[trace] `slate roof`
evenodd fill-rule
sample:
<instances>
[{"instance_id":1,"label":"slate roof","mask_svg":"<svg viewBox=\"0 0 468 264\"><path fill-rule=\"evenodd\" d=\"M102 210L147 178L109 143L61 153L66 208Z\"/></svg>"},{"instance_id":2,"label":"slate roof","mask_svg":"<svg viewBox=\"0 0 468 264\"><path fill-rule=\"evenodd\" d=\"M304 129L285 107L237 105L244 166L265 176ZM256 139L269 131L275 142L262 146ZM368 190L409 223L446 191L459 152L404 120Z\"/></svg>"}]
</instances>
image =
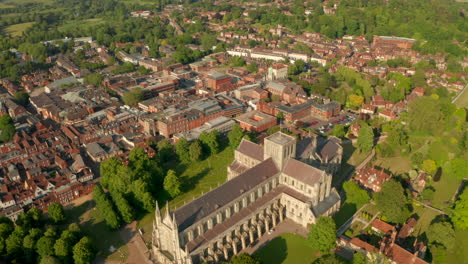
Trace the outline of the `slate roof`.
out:
<instances>
[{"instance_id":1,"label":"slate roof","mask_svg":"<svg viewBox=\"0 0 468 264\"><path fill-rule=\"evenodd\" d=\"M283 173L300 181L310 185L313 185L319 181L324 171L318 169L300 161L293 159L289 159L286 164L284 168Z\"/></svg>"},{"instance_id":2,"label":"slate roof","mask_svg":"<svg viewBox=\"0 0 468 264\"><path fill-rule=\"evenodd\" d=\"M215 189L203 195L182 207L174 211L175 218L178 225L179 231L183 231L194 223L209 215L219 208L224 206L239 197L239 195L250 190L271 177L272 177L280 172L271 158L269 158L231 180L227 182Z\"/></svg>"},{"instance_id":3,"label":"slate roof","mask_svg":"<svg viewBox=\"0 0 468 264\"><path fill-rule=\"evenodd\" d=\"M250 141L246 139L242 139L242 140L237 150L238 151L250 157L259 161L262 161L264 158L263 147Z\"/></svg>"}]
</instances>

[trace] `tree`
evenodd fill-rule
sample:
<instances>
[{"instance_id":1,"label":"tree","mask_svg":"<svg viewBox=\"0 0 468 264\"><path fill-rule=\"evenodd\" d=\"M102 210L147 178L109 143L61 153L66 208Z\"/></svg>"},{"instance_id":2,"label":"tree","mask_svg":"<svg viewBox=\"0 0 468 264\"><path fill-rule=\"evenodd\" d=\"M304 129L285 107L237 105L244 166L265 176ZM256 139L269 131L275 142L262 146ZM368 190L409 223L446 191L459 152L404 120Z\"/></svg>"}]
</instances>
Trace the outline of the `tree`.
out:
<instances>
[{"instance_id":1,"label":"tree","mask_svg":"<svg viewBox=\"0 0 468 264\"><path fill-rule=\"evenodd\" d=\"M358 208L359 208L368 202L370 199L369 195L365 190L361 189L357 183L353 181L346 181L343 185L346 195L346 202L348 203L355 204L357 209Z\"/></svg>"},{"instance_id":2,"label":"tree","mask_svg":"<svg viewBox=\"0 0 468 264\"><path fill-rule=\"evenodd\" d=\"M362 105L364 101L364 97L359 95L352 94L348 96L349 101L350 105L357 108L361 106Z\"/></svg>"},{"instance_id":3,"label":"tree","mask_svg":"<svg viewBox=\"0 0 468 264\"><path fill-rule=\"evenodd\" d=\"M454 247L455 243L455 232L452 226L449 222L435 222L430 225L426 232L427 237L429 242L432 244L444 246L446 249L450 249Z\"/></svg>"},{"instance_id":4,"label":"tree","mask_svg":"<svg viewBox=\"0 0 468 264\"><path fill-rule=\"evenodd\" d=\"M85 76L84 78L84 82L88 84L91 84L97 87L101 87L102 86L103 76L99 73L92 73L90 74Z\"/></svg>"},{"instance_id":5,"label":"tree","mask_svg":"<svg viewBox=\"0 0 468 264\"><path fill-rule=\"evenodd\" d=\"M211 155L215 154L219 152L219 144L218 140L219 134L217 130L214 130L209 133L205 132L202 133L199 138L202 143L207 147L208 147Z\"/></svg>"},{"instance_id":6,"label":"tree","mask_svg":"<svg viewBox=\"0 0 468 264\"><path fill-rule=\"evenodd\" d=\"M358 252L353 255L353 259L352 264L367 264L368 262L367 263L367 258L363 253L359 252Z\"/></svg>"},{"instance_id":7,"label":"tree","mask_svg":"<svg viewBox=\"0 0 468 264\"><path fill-rule=\"evenodd\" d=\"M334 220L330 217L322 216L318 219L316 224L311 225L310 231L308 237L308 239L314 249L319 251L323 254L328 253L331 249L335 247L336 233L336 226Z\"/></svg>"},{"instance_id":8,"label":"tree","mask_svg":"<svg viewBox=\"0 0 468 264\"><path fill-rule=\"evenodd\" d=\"M176 152L181 162L189 162L190 160L189 146L188 141L184 138L182 138L178 140L175 146Z\"/></svg>"},{"instance_id":9,"label":"tree","mask_svg":"<svg viewBox=\"0 0 468 264\"><path fill-rule=\"evenodd\" d=\"M468 161L460 158L456 158L449 161L445 169L446 169L445 173L449 175L451 175L458 179L462 179L466 177L467 177L468 167Z\"/></svg>"},{"instance_id":10,"label":"tree","mask_svg":"<svg viewBox=\"0 0 468 264\"><path fill-rule=\"evenodd\" d=\"M405 195L404 190L401 184L395 180L391 179L383 184L380 192L374 194L374 198L376 202L378 209L381 210L383 216L387 218L390 222L397 223L403 223L409 217L410 213L407 203L407 199Z\"/></svg>"},{"instance_id":11,"label":"tree","mask_svg":"<svg viewBox=\"0 0 468 264\"><path fill-rule=\"evenodd\" d=\"M232 149L236 149L239 145L244 135L243 129L241 128L239 124L236 123L228 134L229 144Z\"/></svg>"},{"instance_id":12,"label":"tree","mask_svg":"<svg viewBox=\"0 0 468 264\"><path fill-rule=\"evenodd\" d=\"M137 87L138 88L132 88L132 90L124 94L122 99L126 105L133 106L137 105L139 102L143 100L143 91L141 88Z\"/></svg>"},{"instance_id":13,"label":"tree","mask_svg":"<svg viewBox=\"0 0 468 264\"><path fill-rule=\"evenodd\" d=\"M41 257L49 255L54 255L54 251L55 239L52 237L46 236L42 236L37 242L37 252Z\"/></svg>"},{"instance_id":14,"label":"tree","mask_svg":"<svg viewBox=\"0 0 468 264\"><path fill-rule=\"evenodd\" d=\"M75 262L75 264L89 264L94 259L95 255L95 250L93 245L91 239L85 236L73 247L73 258Z\"/></svg>"},{"instance_id":15,"label":"tree","mask_svg":"<svg viewBox=\"0 0 468 264\"><path fill-rule=\"evenodd\" d=\"M173 146L168 140L164 139L164 140L159 141L157 145L158 154L161 162L165 162L171 159L173 155L174 151L174 147Z\"/></svg>"},{"instance_id":16,"label":"tree","mask_svg":"<svg viewBox=\"0 0 468 264\"><path fill-rule=\"evenodd\" d=\"M13 137L16 131L15 128L14 123L10 116L7 114L0 116L0 143L4 143L10 141Z\"/></svg>"},{"instance_id":17,"label":"tree","mask_svg":"<svg viewBox=\"0 0 468 264\"><path fill-rule=\"evenodd\" d=\"M333 129L331 134L334 136L341 138L345 136L345 133L344 126L340 124L336 125Z\"/></svg>"},{"instance_id":18,"label":"tree","mask_svg":"<svg viewBox=\"0 0 468 264\"><path fill-rule=\"evenodd\" d=\"M197 140L195 140L195 141L191 143L189 149L190 159L193 161L199 161L201 158L202 152L202 148L201 143Z\"/></svg>"},{"instance_id":19,"label":"tree","mask_svg":"<svg viewBox=\"0 0 468 264\"><path fill-rule=\"evenodd\" d=\"M55 243L54 246L54 251L56 256L62 260L62 261L67 262L67 260L71 258L72 249L73 245L73 241L69 239L60 237Z\"/></svg>"},{"instance_id":20,"label":"tree","mask_svg":"<svg viewBox=\"0 0 468 264\"><path fill-rule=\"evenodd\" d=\"M465 189L460 195L458 200L456 201L455 206L452 212L452 221L454 224L456 226L463 229L468 229L468 191Z\"/></svg>"},{"instance_id":21,"label":"tree","mask_svg":"<svg viewBox=\"0 0 468 264\"><path fill-rule=\"evenodd\" d=\"M358 136L357 145L358 147L361 152L369 152L371 151L374 144L374 133L372 127L371 127L365 123L361 125L361 128Z\"/></svg>"},{"instance_id":22,"label":"tree","mask_svg":"<svg viewBox=\"0 0 468 264\"><path fill-rule=\"evenodd\" d=\"M175 197L181 193L181 183L179 178L174 170L169 170L164 180L164 189L172 196L170 197Z\"/></svg>"},{"instance_id":23,"label":"tree","mask_svg":"<svg viewBox=\"0 0 468 264\"><path fill-rule=\"evenodd\" d=\"M14 101L18 104L24 106L26 106L29 102L29 94L25 92L18 92L14 94Z\"/></svg>"},{"instance_id":24,"label":"tree","mask_svg":"<svg viewBox=\"0 0 468 264\"><path fill-rule=\"evenodd\" d=\"M14 230L14 225L12 221L9 218L5 217L0 217L0 237L4 237L5 238L9 236Z\"/></svg>"},{"instance_id":25,"label":"tree","mask_svg":"<svg viewBox=\"0 0 468 264\"><path fill-rule=\"evenodd\" d=\"M52 256L45 256L41 258L40 264L61 264L61 262L56 258Z\"/></svg>"},{"instance_id":26,"label":"tree","mask_svg":"<svg viewBox=\"0 0 468 264\"><path fill-rule=\"evenodd\" d=\"M245 253L240 254L232 258L229 264L259 264L261 263L260 260Z\"/></svg>"},{"instance_id":27,"label":"tree","mask_svg":"<svg viewBox=\"0 0 468 264\"><path fill-rule=\"evenodd\" d=\"M437 166L434 160L428 159L423 161L422 168L423 170L429 173L433 173L437 170Z\"/></svg>"},{"instance_id":28,"label":"tree","mask_svg":"<svg viewBox=\"0 0 468 264\"><path fill-rule=\"evenodd\" d=\"M258 67L257 63L253 62L252 62L248 64L246 68L247 68L247 70L254 73L258 72Z\"/></svg>"},{"instance_id":29,"label":"tree","mask_svg":"<svg viewBox=\"0 0 468 264\"><path fill-rule=\"evenodd\" d=\"M322 257L319 258L313 262L311 263L314 264L345 264L346 262L344 261L336 255L334 254L329 254L331 255L326 255Z\"/></svg>"},{"instance_id":30,"label":"tree","mask_svg":"<svg viewBox=\"0 0 468 264\"><path fill-rule=\"evenodd\" d=\"M127 223L131 223L135 218L135 214L133 209L130 205L125 197L119 192L112 192L111 195L113 201L116 206L117 209L123 220Z\"/></svg>"},{"instance_id":31,"label":"tree","mask_svg":"<svg viewBox=\"0 0 468 264\"><path fill-rule=\"evenodd\" d=\"M105 220L107 225L112 229L116 229L121 226L120 225L120 218L118 214L114 211L113 205L111 201L100 185L95 185L93 191L93 198L96 203L96 206L98 210L101 214Z\"/></svg>"},{"instance_id":32,"label":"tree","mask_svg":"<svg viewBox=\"0 0 468 264\"><path fill-rule=\"evenodd\" d=\"M48 210L49 217L53 220L54 223L58 223L63 221L66 219L63 207L60 203L54 202L49 205Z\"/></svg>"}]
</instances>

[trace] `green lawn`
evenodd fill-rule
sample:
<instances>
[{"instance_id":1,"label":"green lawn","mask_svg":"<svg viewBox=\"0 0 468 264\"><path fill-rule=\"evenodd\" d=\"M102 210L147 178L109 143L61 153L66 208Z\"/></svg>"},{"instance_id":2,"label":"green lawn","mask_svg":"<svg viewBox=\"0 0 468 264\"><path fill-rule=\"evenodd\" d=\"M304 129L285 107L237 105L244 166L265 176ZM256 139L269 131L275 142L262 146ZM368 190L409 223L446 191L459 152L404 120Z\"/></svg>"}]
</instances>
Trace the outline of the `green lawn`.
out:
<instances>
[{"instance_id":1,"label":"green lawn","mask_svg":"<svg viewBox=\"0 0 468 264\"><path fill-rule=\"evenodd\" d=\"M351 165L355 166L361 163L370 153L360 152L354 145L350 144L344 144L343 147L344 161L350 164Z\"/></svg>"},{"instance_id":2,"label":"green lawn","mask_svg":"<svg viewBox=\"0 0 468 264\"><path fill-rule=\"evenodd\" d=\"M20 5L34 3L51 4L53 4L53 0L7 0L3 1L4 4L13 5Z\"/></svg>"},{"instance_id":3,"label":"green lawn","mask_svg":"<svg viewBox=\"0 0 468 264\"><path fill-rule=\"evenodd\" d=\"M412 169L411 162L408 158L399 156L395 157L383 158L379 158L374 162L374 166L375 165L388 170L391 171L394 175L398 175L403 173L407 173L408 171Z\"/></svg>"},{"instance_id":4,"label":"green lawn","mask_svg":"<svg viewBox=\"0 0 468 264\"><path fill-rule=\"evenodd\" d=\"M452 202L451 200L458 188L461 182L461 180L453 178L446 174L442 174L442 176L439 182L434 182L430 185L435 188L434 198L431 203L435 207L444 210L450 207Z\"/></svg>"},{"instance_id":5,"label":"green lawn","mask_svg":"<svg viewBox=\"0 0 468 264\"><path fill-rule=\"evenodd\" d=\"M3 3L0 3L0 9L5 8L13 8L16 6L12 5Z\"/></svg>"},{"instance_id":6,"label":"green lawn","mask_svg":"<svg viewBox=\"0 0 468 264\"><path fill-rule=\"evenodd\" d=\"M125 260L128 255L128 250L121 239L118 231L110 230L107 226L103 218L95 207L95 203L91 200L70 209L66 210L67 218L73 221L79 220L80 226L84 234L90 237L95 241L99 241L96 244L98 250L97 257L101 257L105 259L120 260ZM113 253L109 251L111 246L119 250Z\"/></svg>"},{"instance_id":7,"label":"green lawn","mask_svg":"<svg viewBox=\"0 0 468 264\"><path fill-rule=\"evenodd\" d=\"M182 178L183 185L183 193L174 199L170 200L169 203L171 210L178 208L221 184L225 182L227 177L227 167L234 159L232 148L226 147L223 151L202 161L186 164L179 164L175 162L170 163L165 166L176 171L178 175ZM139 222L138 227L142 228L146 231L144 235L145 241L149 241L148 239L151 235L152 224L154 213L149 213L142 218ZM168 197L159 197L158 201L162 210L164 209Z\"/></svg>"},{"instance_id":8,"label":"green lawn","mask_svg":"<svg viewBox=\"0 0 468 264\"><path fill-rule=\"evenodd\" d=\"M464 89L463 93L460 95L454 103L459 107L468 107L468 89Z\"/></svg>"},{"instance_id":9,"label":"green lawn","mask_svg":"<svg viewBox=\"0 0 468 264\"><path fill-rule=\"evenodd\" d=\"M104 22L102 19L98 18L95 18L91 19L81 20L67 21L67 23L60 26L59 29L61 31L70 31L75 29L78 27L85 27L94 25L99 24Z\"/></svg>"},{"instance_id":10,"label":"green lawn","mask_svg":"<svg viewBox=\"0 0 468 264\"><path fill-rule=\"evenodd\" d=\"M259 257L262 263L271 264L310 264L321 255L318 252L312 249L308 242L304 237L294 234L287 233L275 238L262 248L255 252L253 256Z\"/></svg>"},{"instance_id":11,"label":"green lawn","mask_svg":"<svg viewBox=\"0 0 468 264\"><path fill-rule=\"evenodd\" d=\"M35 24L35 22L26 22L28 23L24 23L11 25L5 28L4 31L7 34L9 34L14 37L22 35L24 31Z\"/></svg>"},{"instance_id":12,"label":"green lawn","mask_svg":"<svg viewBox=\"0 0 468 264\"><path fill-rule=\"evenodd\" d=\"M337 229L338 228L342 225L350 218L355 214L358 209L355 204L353 204L345 202L341 207L340 210L333 215L333 218L336 224Z\"/></svg>"},{"instance_id":13,"label":"green lawn","mask_svg":"<svg viewBox=\"0 0 468 264\"><path fill-rule=\"evenodd\" d=\"M414 210L412 214L416 214L418 218L418 222L415 227L412 235L414 236L418 236L425 232L428 228L432 221L438 214L436 211L426 208L420 205L414 204L413 205Z\"/></svg>"},{"instance_id":14,"label":"green lawn","mask_svg":"<svg viewBox=\"0 0 468 264\"><path fill-rule=\"evenodd\" d=\"M468 263L468 230L464 230L456 228L455 229L456 239L455 246L453 249L448 252L447 253L446 263L464 263L464 264Z\"/></svg>"}]
</instances>

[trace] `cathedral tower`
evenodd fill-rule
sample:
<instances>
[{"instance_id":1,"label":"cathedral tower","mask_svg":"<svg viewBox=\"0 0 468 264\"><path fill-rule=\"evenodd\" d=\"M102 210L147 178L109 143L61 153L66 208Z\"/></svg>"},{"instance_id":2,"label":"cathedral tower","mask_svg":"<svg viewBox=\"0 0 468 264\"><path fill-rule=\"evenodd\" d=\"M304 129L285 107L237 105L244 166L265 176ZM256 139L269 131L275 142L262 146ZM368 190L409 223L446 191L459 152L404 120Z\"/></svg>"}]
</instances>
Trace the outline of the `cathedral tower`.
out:
<instances>
[{"instance_id":1,"label":"cathedral tower","mask_svg":"<svg viewBox=\"0 0 468 264\"><path fill-rule=\"evenodd\" d=\"M281 132L278 132L265 138L264 143L264 160L271 157L279 169L282 170L286 162L290 158L294 158L296 154L296 138L288 135Z\"/></svg>"}]
</instances>

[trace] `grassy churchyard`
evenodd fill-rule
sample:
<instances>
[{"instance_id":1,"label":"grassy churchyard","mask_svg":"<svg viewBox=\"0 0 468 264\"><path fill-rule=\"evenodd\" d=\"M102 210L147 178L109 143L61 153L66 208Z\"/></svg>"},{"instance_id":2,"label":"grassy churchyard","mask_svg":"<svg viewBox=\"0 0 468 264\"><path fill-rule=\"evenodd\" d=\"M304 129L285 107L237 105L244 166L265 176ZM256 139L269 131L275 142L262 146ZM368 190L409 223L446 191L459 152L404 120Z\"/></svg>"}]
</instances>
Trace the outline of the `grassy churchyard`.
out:
<instances>
[{"instance_id":1,"label":"grassy churchyard","mask_svg":"<svg viewBox=\"0 0 468 264\"><path fill-rule=\"evenodd\" d=\"M178 208L205 193L225 182L227 177L227 166L234 160L233 150L227 147L219 153L211 156L201 161L195 162L188 164L180 164L177 162L170 162L164 166L167 168L175 170L177 174L181 177L183 184L183 193L178 196L174 199L169 201L169 205L171 210ZM138 223L138 228L143 228L144 232L144 238L147 243L151 238L152 222L154 218L154 211L144 216ZM165 210L167 198L163 196L158 198L161 210Z\"/></svg>"},{"instance_id":2,"label":"grassy churchyard","mask_svg":"<svg viewBox=\"0 0 468 264\"><path fill-rule=\"evenodd\" d=\"M311 263L319 257L320 257L320 253L311 248L310 244L307 239L299 235L287 233L273 239L267 244L263 247L255 252L254 256L259 257L262 263L275 264L297 264L301 263L307 264Z\"/></svg>"}]
</instances>

